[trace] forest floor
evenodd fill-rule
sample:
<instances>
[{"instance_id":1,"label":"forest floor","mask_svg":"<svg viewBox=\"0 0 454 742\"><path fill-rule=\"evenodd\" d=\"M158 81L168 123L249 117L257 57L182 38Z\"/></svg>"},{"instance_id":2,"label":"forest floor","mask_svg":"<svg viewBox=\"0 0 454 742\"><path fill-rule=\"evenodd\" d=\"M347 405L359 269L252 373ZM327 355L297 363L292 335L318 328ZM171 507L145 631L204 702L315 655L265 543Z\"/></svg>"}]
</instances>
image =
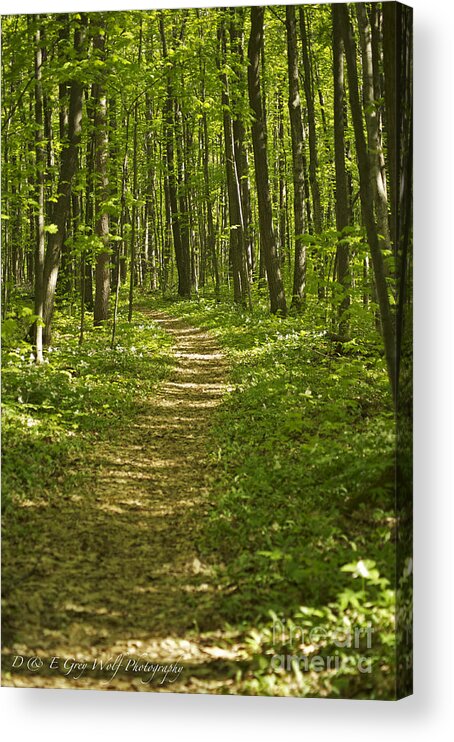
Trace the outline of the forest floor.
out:
<instances>
[{"instance_id":1,"label":"forest floor","mask_svg":"<svg viewBox=\"0 0 454 742\"><path fill-rule=\"evenodd\" d=\"M6 550L3 555L5 571L13 561L16 580L10 601L15 607L16 640L11 654L39 658L31 670L18 667L6 684L21 686L145 690L203 691L225 682L225 678L216 680L211 669L213 661L238 659L233 644L227 649L218 646L216 631L203 632L216 622L215 597L218 588L212 568L201 561L197 543L209 509L207 497L211 468L207 436L213 411L221 401L226 388L227 363L215 339L209 333L163 313L149 312L149 316L172 337L175 365L170 377L160 384L155 394L143 400L141 413L132 424L123 425L119 419L108 440L95 445L83 467L93 486L78 487L63 497L55 493L47 503L27 508L28 532L34 538L15 543L14 554ZM164 669L142 668L145 662L171 667L166 678ZM58 656L61 670L56 674L52 658ZM30 572L30 549L38 558ZM137 666L127 665L128 657L138 662ZM182 675L175 664L185 667Z\"/></svg>"},{"instance_id":2,"label":"forest floor","mask_svg":"<svg viewBox=\"0 0 454 742\"><path fill-rule=\"evenodd\" d=\"M170 301L144 295L132 323L126 322L127 306L122 304L115 347L111 348L110 329L88 327L82 347L74 342L77 317L59 314L55 342L42 366L37 366L26 343L12 338L3 354L3 517L2 602L3 685L112 690L393 698L394 544L393 416L384 365L373 343L356 346L341 356L334 354L315 316L278 318L258 306L253 317L233 306L208 300ZM361 632L360 644L336 643L347 626ZM365 628L373 629L373 645L366 644ZM367 662L369 670L358 672L359 662ZM306 663L322 660L321 670Z\"/></svg>"}]
</instances>

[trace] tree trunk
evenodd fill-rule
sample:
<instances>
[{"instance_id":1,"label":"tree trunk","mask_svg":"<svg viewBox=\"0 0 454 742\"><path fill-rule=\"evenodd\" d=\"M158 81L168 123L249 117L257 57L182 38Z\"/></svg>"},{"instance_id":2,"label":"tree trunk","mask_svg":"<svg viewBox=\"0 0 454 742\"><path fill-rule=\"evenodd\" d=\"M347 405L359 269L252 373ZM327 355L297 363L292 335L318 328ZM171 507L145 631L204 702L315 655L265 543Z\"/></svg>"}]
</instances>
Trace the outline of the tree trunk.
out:
<instances>
[{"instance_id":1,"label":"tree trunk","mask_svg":"<svg viewBox=\"0 0 454 742\"><path fill-rule=\"evenodd\" d=\"M381 159L383 155L379 127L378 104L377 102L379 91L375 92L374 85L374 76L371 29L367 16L365 3L356 3L356 10L360 40L363 76L363 103L366 122L369 156L371 163L371 173L373 177L375 209L379 233L383 249L389 250L391 246L388 216L388 208L386 192L386 179L382 170Z\"/></svg>"},{"instance_id":2,"label":"tree trunk","mask_svg":"<svg viewBox=\"0 0 454 742\"><path fill-rule=\"evenodd\" d=\"M189 212L186 173L186 169L188 165L185 159L183 146L184 138L182 115L181 109L178 100L174 98L174 114L173 125L175 134L176 150L176 163L178 204L177 208L180 227L181 251L180 267L183 275L188 297L190 296L192 284L191 265L190 217Z\"/></svg>"},{"instance_id":3,"label":"tree trunk","mask_svg":"<svg viewBox=\"0 0 454 742\"><path fill-rule=\"evenodd\" d=\"M103 206L109 197L108 169L107 165L108 157L107 104L106 92L102 83L97 82L95 86L95 113L94 120L95 142L95 220L95 233L102 243L103 247L96 260L95 283L94 326L98 326L108 319L110 287L109 217ZM93 48L97 51L98 59L105 60L106 23L104 17L100 21L101 26L93 40Z\"/></svg>"},{"instance_id":4,"label":"tree trunk","mask_svg":"<svg viewBox=\"0 0 454 742\"><path fill-rule=\"evenodd\" d=\"M243 241L242 240L241 270L243 277L243 281L246 285L248 299L250 304L250 278L253 266L253 253L252 244L249 169L246 141L245 125L241 111L244 110L243 90L245 86L244 61L244 8L231 8L230 37L232 53L236 56L236 73L237 81L232 93L234 154L236 167L236 179L240 194Z\"/></svg>"},{"instance_id":5,"label":"tree trunk","mask_svg":"<svg viewBox=\"0 0 454 742\"><path fill-rule=\"evenodd\" d=\"M412 9L405 6L393 3L385 3L383 7L383 48L385 79L385 98L387 129L387 145L389 169L391 220L391 231L393 238L393 249L396 266L396 392L398 405L405 404L405 396L411 393L412 304L412 158L413 154L412 123L413 119L412 98ZM399 385L402 361L406 378L406 388L401 396ZM407 413L411 417L411 400L406 399L409 406Z\"/></svg>"},{"instance_id":6,"label":"tree trunk","mask_svg":"<svg viewBox=\"0 0 454 742\"><path fill-rule=\"evenodd\" d=\"M252 135L259 216L260 233L266 268L271 312L286 314L286 302L284 288L278 261L272 218L272 209L269 184L268 162L261 90L260 85L260 52L263 35L264 8L255 6L251 8L251 30L248 48L248 84L250 105L254 114L254 120L252 126Z\"/></svg>"},{"instance_id":7,"label":"tree trunk","mask_svg":"<svg viewBox=\"0 0 454 742\"><path fill-rule=\"evenodd\" d=\"M387 157L389 177L389 200L391 212L390 225L390 236L395 250L396 248L397 218L398 189L397 178L397 154L398 146L396 117L397 101L396 52L397 47L396 30L397 23L396 12L396 7L394 3L384 3L383 8L383 55L384 77L384 92L386 116L387 146Z\"/></svg>"},{"instance_id":8,"label":"tree trunk","mask_svg":"<svg viewBox=\"0 0 454 742\"><path fill-rule=\"evenodd\" d=\"M207 234L208 250L211 258L215 284L215 297L218 302L220 299L220 279L215 237L212 199L211 195L209 174L208 127L206 110L204 108L203 119L203 143L202 147L203 157L203 163L204 183L207 223ZM205 86L203 80L202 100L205 101ZM205 66L203 72L205 76Z\"/></svg>"},{"instance_id":9,"label":"tree trunk","mask_svg":"<svg viewBox=\"0 0 454 742\"><path fill-rule=\"evenodd\" d=\"M152 225L157 222L154 200L156 188L155 187L155 149L153 145L153 135L151 131L151 124L153 119L152 98L148 95L146 97L146 116L149 129L146 135L145 145L147 158L147 183L145 209L145 255L147 262L147 270L150 276L150 289L153 291L158 288L157 275L157 263L156 254L158 247L158 243L153 232Z\"/></svg>"},{"instance_id":10,"label":"tree trunk","mask_svg":"<svg viewBox=\"0 0 454 742\"><path fill-rule=\"evenodd\" d=\"M289 111L291 131L294 198L295 259L294 268L292 300L292 309L301 310L304 297L306 278L306 248L303 241L304 227L304 217L305 185L303 156L304 146L304 138L302 120L301 104L299 92L299 78L297 46L295 6L286 5L287 46L289 90Z\"/></svg>"},{"instance_id":11,"label":"tree trunk","mask_svg":"<svg viewBox=\"0 0 454 742\"><path fill-rule=\"evenodd\" d=\"M314 230L317 235L322 232L322 222L320 192L317 173L318 165L317 139L314 98L311 63L309 52L309 43L306 24L305 11L304 7L300 5L299 10L300 28L302 43L302 54L304 74L303 76L308 118L309 150L309 175L313 205L313 214Z\"/></svg>"},{"instance_id":12,"label":"tree trunk","mask_svg":"<svg viewBox=\"0 0 454 742\"><path fill-rule=\"evenodd\" d=\"M136 254L137 203L138 197L137 181L138 175L137 151L138 145L138 100L136 99L134 106L133 143L133 196L131 233L130 256L130 278L129 293L128 316L128 322L131 323L132 319L134 290ZM140 68L142 53L142 19L140 23L138 57L138 68Z\"/></svg>"},{"instance_id":13,"label":"tree trunk","mask_svg":"<svg viewBox=\"0 0 454 742\"><path fill-rule=\"evenodd\" d=\"M287 184L286 161L286 150L284 120L284 107L282 95L279 90L277 103L278 113L276 127L277 151L278 195L278 228L279 258L281 267L285 266L286 256L287 237L286 230L287 222L286 218L287 214Z\"/></svg>"},{"instance_id":14,"label":"tree trunk","mask_svg":"<svg viewBox=\"0 0 454 742\"><path fill-rule=\"evenodd\" d=\"M175 170L173 130L174 122L174 110L175 102L171 77L171 69L167 69L166 92L163 115L164 121L164 135L166 151L167 177L168 199L171 215L171 222L178 276L178 295L183 298L190 298L191 292L190 257L182 240L180 218L178 206L177 183ZM168 56L163 13L160 13L160 30L163 57L166 61Z\"/></svg>"},{"instance_id":15,"label":"tree trunk","mask_svg":"<svg viewBox=\"0 0 454 742\"><path fill-rule=\"evenodd\" d=\"M220 56L218 64L220 78L222 86L221 101L223 116L223 123L226 176L229 206L230 242L234 292L234 302L245 305L246 301L246 287L244 283L246 277L242 268L244 249L244 242L242 208L238 179L234 142L228 78L225 70L227 63L225 20L221 18L218 28L218 39L220 47Z\"/></svg>"},{"instance_id":16,"label":"tree trunk","mask_svg":"<svg viewBox=\"0 0 454 742\"><path fill-rule=\"evenodd\" d=\"M347 176L345 162L344 109L344 58L340 24L339 5L332 4L332 12L333 34L332 38L333 48L334 104L334 147L336 195L335 201L336 213L336 230L341 233L350 223L351 219L349 203ZM339 322L338 333L341 338L347 338L349 329L349 323L346 313L350 306L350 292L351 282L349 262L349 247L344 234L341 242L338 243L336 259L337 273L337 281L341 288L342 293L338 307L338 318Z\"/></svg>"},{"instance_id":17,"label":"tree trunk","mask_svg":"<svg viewBox=\"0 0 454 742\"><path fill-rule=\"evenodd\" d=\"M390 304L383 257L374 215L374 182L377 168L369 159L363 127L363 120L358 89L358 78L356 60L356 45L350 20L348 6L342 2L339 6L339 17L347 64L350 104L355 135L356 147L360 180L360 191L363 215L372 259L377 296L379 307L387 368L393 394L395 399L396 379L396 362L395 329Z\"/></svg>"},{"instance_id":18,"label":"tree trunk","mask_svg":"<svg viewBox=\"0 0 454 742\"><path fill-rule=\"evenodd\" d=\"M83 86L79 80L73 79L70 85L70 98L68 122L68 140L61 153L58 189L58 199L53 208L51 223L55 225L56 231L50 234L46 251L44 265L44 290L43 317L45 325L43 329L43 345L49 345L51 340L51 325L53 313L57 280L60 263L66 221L70 207L71 184L78 165L78 152L81 133ZM79 23L74 32L74 47L76 58L79 57L84 41L86 18L83 14Z\"/></svg>"},{"instance_id":19,"label":"tree trunk","mask_svg":"<svg viewBox=\"0 0 454 742\"><path fill-rule=\"evenodd\" d=\"M43 362L43 276L45 252L45 238L44 225L45 219L44 208L44 193L46 158L46 153L43 140L44 131L43 126L42 62L43 58L41 43L41 32L38 27L35 37L35 111L36 133L36 182L38 207L36 239L34 282L34 309L37 319L35 323L35 355L37 365ZM41 20L38 15L37 22Z\"/></svg>"},{"instance_id":20,"label":"tree trunk","mask_svg":"<svg viewBox=\"0 0 454 742\"><path fill-rule=\"evenodd\" d=\"M313 230L318 236L322 231L322 216L320 192L318 177L318 159L314 91L311 57L309 47L309 37L307 32L306 13L304 7L300 5L299 10L300 31L302 43L303 77L308 120L309 154L309 173L310 189L312 196L312 206ZM320 253L320 249L317 244L313 252L314 265L318 278L318 297L322 300L325 296L325 259Z\"/></svg>"}]
</instances>

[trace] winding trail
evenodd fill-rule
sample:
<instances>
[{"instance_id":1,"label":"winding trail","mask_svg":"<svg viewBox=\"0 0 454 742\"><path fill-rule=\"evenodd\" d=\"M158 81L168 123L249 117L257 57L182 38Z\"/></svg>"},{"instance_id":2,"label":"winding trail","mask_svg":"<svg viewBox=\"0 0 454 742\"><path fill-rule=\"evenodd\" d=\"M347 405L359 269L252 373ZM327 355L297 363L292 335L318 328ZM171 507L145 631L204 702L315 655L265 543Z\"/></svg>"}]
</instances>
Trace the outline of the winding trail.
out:
<instances>
[{"instance_id":1,"label":"winding trail","mask_svg":"<svg viewBox=\"0 0 454 742\"><path fill-rule=\"evenodd\" d=\"M111 440L95 446L87 463L93 486L82 486L64 497L51 496L48 502L24 508L23 519L30 537L14 544L14 554L4 554L4 569L14 569L15 580L7 611L4 649L9 662L13 655L40 656L43 667L32 673L17 669L4 685L139 690L171 690L187 691L214 690L224 682L212 675L210 665L237 659L237 648L222 641L222 620L217 608L219 592L211 565L202 563L197 546L210 507L209 488L214 472L210 457L209 430L213 412L226 392L227 363L211 334L158 312L146 313L173 337L176 365L168 380L164 381L150 398L143 400L143 412L132 425L113 428ZM115 661L121 655L158 663L181 663L185 669L173 684L143 681L143 674L124 671L123 664L116 674L99 670L98 662ZM65 675L48 668L53 656L87 662L89 667L76 678L76 669ZM30 574L30 554L35 555L35 564Z\"/></svg>"}]
</instances>

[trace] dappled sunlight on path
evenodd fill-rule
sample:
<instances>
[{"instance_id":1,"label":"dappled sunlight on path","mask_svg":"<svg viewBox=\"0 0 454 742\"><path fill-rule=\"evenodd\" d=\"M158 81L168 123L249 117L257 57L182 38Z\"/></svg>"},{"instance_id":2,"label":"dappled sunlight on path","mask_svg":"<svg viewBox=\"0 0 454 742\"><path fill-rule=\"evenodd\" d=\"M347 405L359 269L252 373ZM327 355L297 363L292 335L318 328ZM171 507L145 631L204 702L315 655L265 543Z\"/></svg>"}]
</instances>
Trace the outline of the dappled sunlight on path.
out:
<instances>
[{"instance_id":1,"label":"dappled sunlight on path","mask_svg":"<svg viewBox=\"0 0 454 742\"><path fill-rule=\"evenodd\" d=\"M32 672L18 668L4 683L9 685L146 690L213 690L221 681L208 677L198 686L196 668L212 661L235 660L242 656L233 639L227 649L217 604L219 591L212 568L201 561L197 544L210 508L208 494L214 472L207 438L212 414L225 395L227 364L215 340L206 332L159 313L146 313L174 338L175 369L152 398L144 399L142 412L132 425L125 426L120 419L109 440L94 445L89 461L80 462L88 469L87 479L74 478L75 486L49 495L49 500L22 504L17 515L17 539L12 532L3 555L4 580L8 591L3 620L5 665L16 655L41 657L42 669ZM90 662L126 655L161 663L181 662L186 671L171 686L147 684L120 669L114 677L84 671L79 678L49 670L52 656Z\"/></svg>"}]
</instances>

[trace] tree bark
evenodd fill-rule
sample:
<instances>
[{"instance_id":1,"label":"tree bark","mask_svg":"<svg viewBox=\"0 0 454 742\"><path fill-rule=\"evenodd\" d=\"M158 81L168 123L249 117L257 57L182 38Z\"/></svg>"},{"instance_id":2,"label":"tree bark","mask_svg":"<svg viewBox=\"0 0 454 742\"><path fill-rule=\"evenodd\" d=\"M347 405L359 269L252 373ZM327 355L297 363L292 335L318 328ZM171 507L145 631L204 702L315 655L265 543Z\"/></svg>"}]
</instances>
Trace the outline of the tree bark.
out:
<instances>
[{"instance_id":1,"label":"tree bark","mask_svg":"<svg viewBox=\"0 0 454 742\"><path fill-rule=\"evenodd\" d=\"M109 197L108 168L107 169L108 151L107 106L106 93L102 82L97 82L94 87L95 109L94 123L95 137L95 155L94 159L95 169L95 233L102 243L103 247L96 260L95 282L94 325L98 326L108 319L110 287L109 217L104 206ZM99 60L105 61L106 19L100 18L100 27L93 40L93 47Z\"/></svg>"},{"instance_id":2,"label":"tree bark","mask_svg":"<svg viewBox=\"0 0 454 742\"><path fill-rule=\"evenodd\" d=\"M366 123L369 155L374 187L374 198L379 234L383 244L383 249L389 250L391 246L388 216L388 207L386 191L386 177L382 171L381 159L383 155L380 136L377 96L375 92L371 28L368 20L364 3L357 3L355 7L358 21L362 61L363 81L363 101Z\"/></svg>"},{"instance_id":3,"label":"tree bark","mask_svg":"<svg viewBox=\"0 0 454 742\"><path fill-rule=\"evenodd\" d=\"M348 190L347 175L345 163L344 106L344 61L340 22L339 6L333 3L332 10L333 36L332 34L333 54L334 98L334 147L336 196L335 200L336 216L336 229L340 234L350 224L351 219ZM350 306L350 295L351 281L349 261L349 248L345 233L337 247L336 261L337 271L337 280L343 292L338 307L338 318L339 322L338 333L341 338L347 338L349 329L349 324L346 314Z\"/></svg>"},{"instance_id":4,"label":"tree bark","mask_svg":"<svg viewBox=\"0 0 454 742\"><path fill-rule=\"evenodd\" d=\"M396 117L397 101L396 51L397 47L396 29L397 21L395 3L383 3L383 55L384 77L384 92L386 116L387 150L387 157L389 177L389 201L391 209L390 228L391 239L395 249L396 245L398 188L397 181L397 151L398 147Z\"/></svg>"},{"instance_id":5,"label":"tree bark","mask_svg":"<svg viewBox=\"0 0 454 742\"><path fill-rule=\"evenodd\" d=\"M37 319L35 323L35 357L37 365L43 362L43 278L45 251L45 237L44 226L45 222L44 203L44 195L46 155L43 139L44 135L43 124L42 62L43 58L41 43L41 31L38 27L35 37L35 111L36 133L36 181L38 208L36 238L34 284L34 309ZM36 22L40 23L39 15Z\"/></svg>"},{"instance_id":6,"label":"tree bark","mask_svg":"<svg viewBox=\"0 0 454 742\"><path fill-rule=\"evenodd\" d=\"M252 127L252 135L259 216L260 234L266 268L271 312L286 314L287 309L284 288L278 261L272 217L272 209L269 185L268 161L261 89L260 84L260 52L263 36L264 8L255 6L251 8L251 29L248 47L248 80L249 100L254 116Z\"/></svg>"},{"instance_id":7,"label":"tree bark","mask_svg":"<svg viewBox=\"0 0 454 742\"><path fill-rule=\"evenodd\" d=\"M174 98L174 118L173 123L175 135L176 149L176 165L177 183L178 211L182 252L180 265L188 287L188 296L190 295L192 284L191 257L190 220L190 216L188 204L188 188L186 172L188 165L185 157L184 144L183 118L181 108L178 99Z\"/></svg>"},{"instance_id":8,"label":"tree bark","mask_svg":"<svg viewBox=\"0 0 454 742\"><path fill-rule=\"evenodd\" d=\"M202 151L205 197L207 221L207 234L208 250L211 258L215 285L215 299L220 302L220 280L218 259L216 249L213 213L213 207L210 187L209 170L209 152L208 148L209 144L207 114L205 108L203 112L202 129ZM205 102L205 66L203 63L202 92L202 101Z\"/></svg>"},{"instance_id":9,"label":"tree bark","mask_svg":"<svg viewBox=\"0 0 454 742\"><path fill-rule=\"evenodd\" d=\"M171 222L178 276L178 295L183 298L191 298L190 255L186 251L186 246L183 242L181 232L181 224L178 206L177 183L175 168L174 146L173 133L175 101L171 77L171 69L167 69L166 92L163 115L164 119L164 134L166 153L168 198L171 215ZM168 55L163 13L160 12L160 30L163 58L167 59Z\"/></svg>"},{"instance_id":10,"label":"tree bark","mask_svg":"<svg viewBox=\"0 0 454 742\"><path fill-rule=\"evenodd\" d=\"M219 74L222 86L221 93L221 102L223 114L223 123L226 176L229 206L230 244L234 292L234 302L245 305L246 301L246 295L245 276L242 267L244 248L243 217L236 162L228 78L225 69L227 63L226 48L225 19L221 18L218 28L218 40L220 47L220 56L218 64Z\"/></svg>"},{"instance_id":11,"label":"tree bark","mask_svg":"<svg viewBox=\"0 0 454 742\"><path fill-rule=\"evenodd\" d=\"M243 92L245 85L244 46L244 8L231 8L230 37L232 51L236 58L236 73L237 81L232 94L232 104L234 151L236 170L236 176L240 193L243 235L242 254L242 275L244 272L244 282L247 282L247 289L248 298L250 302L250 289L249 285L253 267L253 253L251 229L251 216L249 170L248 156L246 145L246 132L242 111L244 107Z\"/></svg>"},{"instance_id":12,"label":"tree bark","mask_svg":"<svg viewBox=\"0 0 454 742\"><path fill-rule=\"evenodd\" d=\"M44 288L43 317L45 325L43 329L43 345L49 345L51 341L51 326L54 307L55 294L65 230L65 224L70 208L71 184L78 165L78 152L81 133L83 86L81 82L75 78L70 82L70 98L68 122L68 141L63 147L61 154L58 188L58 199L53 208L51 222L56 228L56 232L50 234L46 251L44 265L44 276L43 280ZM83 13L74 33L74 49L78 58L84 43L85 34L86 18Z\"/></svg>"},{"instance_id":13,"label":"tree bark","mask_svg":"<svg viewBox=\"0 0 454 742\"><path fill-rule=\"evenodd\" d=\"M131 323L132 319L134 290L136 263L136 239L137 217L138 183L138 165L137 161L138 137L138 100L136 99L134 106L133 141L133 199L131 225L130 262L130 277L129 292L128 315L128 322ZM141 19L140 24L138 58L138 67L140 68L142 53L142 38L143 32Z\"/></svg>"},{"instance_id":14,"label":"tree bark","mask_svg":"<svg viewBox=\"0 0 454 742\"><path fill-rule=\"evenodd\" d=\"M303 239L304 230L305 186L303 154L304 150L304 137L300 96L299 91L299 78L295 7L287 4L286 11L287 48L289 89L289 111L291 131L293 175L293 193L295 244L295 255L292 300L292 309L301 310L304 297L306 280L306 249Z\"/></svg>"},{"instance_id":15,"label":"tree bark","mask_svg":"<svg viewBox=\"0 0 454 742\"><path fill-rule=\"evenodd\" d=\"M360 180L360 191L363 215L373 265L375 281L384 345L387 368L394 399L396 387L396 359L395 328L390 305L383 258L374 213L374 187L373 183L377 168L373 164L368 156L366 141L364 136L362 112L358 89L358 78L356 60L356 45L350 20L348 6L343 3L339 5L339 17L347 64L350 104L355 135L356 147Z\"/></svg>"},{"instance_id":16,"label":"tree bark","mask_svg":"<svg viewBox=\"0 0 454 742\"><path fill-rule=\"evenodd\" d=\"M300 29L302 42L302 54L304 74L303 77L307 109L308 119L309 151L309 175L313 205L313 211L314 233L319 234L322 230L322 220L320 190L318 180L318 163L317 140L314 97L311 63L309 52L309 43L306 24L305 10L303 6L299 6Z\"/></svg>"}]
</instances>

